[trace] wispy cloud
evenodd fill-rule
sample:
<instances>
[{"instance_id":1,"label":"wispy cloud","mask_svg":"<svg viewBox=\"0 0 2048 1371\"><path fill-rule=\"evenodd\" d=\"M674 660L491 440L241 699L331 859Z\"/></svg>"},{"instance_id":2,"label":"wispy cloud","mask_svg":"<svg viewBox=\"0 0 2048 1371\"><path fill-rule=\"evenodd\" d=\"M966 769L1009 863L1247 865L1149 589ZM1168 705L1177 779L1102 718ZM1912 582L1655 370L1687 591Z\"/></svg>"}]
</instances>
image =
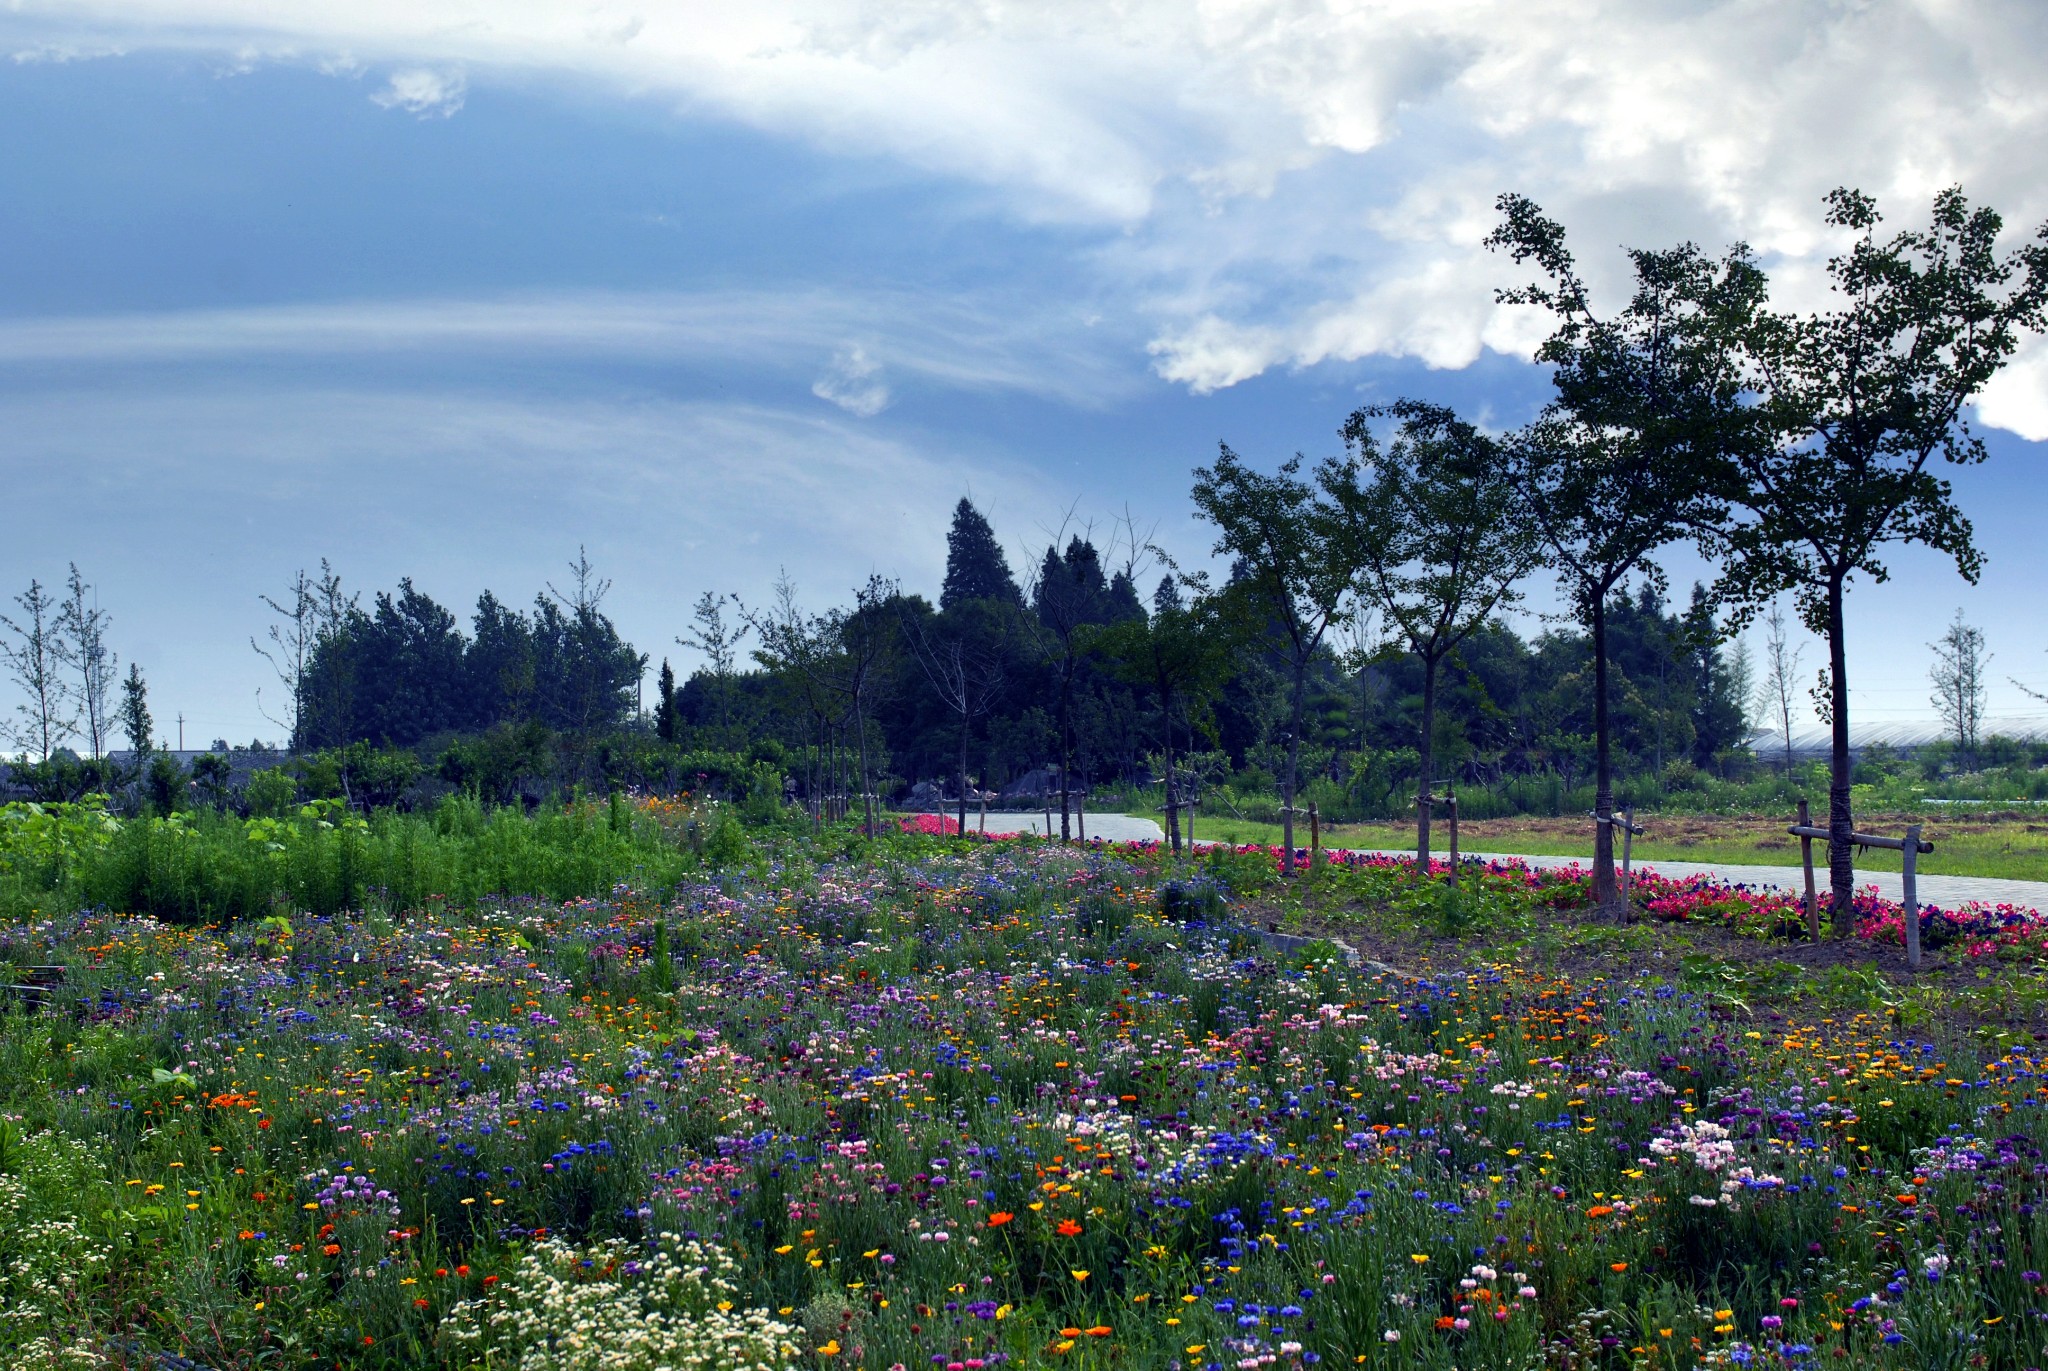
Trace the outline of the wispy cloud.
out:
<instances>
[{"instance_id":1,"label":"wispy cloud","mask_svg":"<svg viewBox=\"0 0 2048 1371\"><path fill-rule=\"evenodd\" d=\"M873 417L889 405L890 389L881 378L882 366L859 344L840 350L826 370L812 386L812 393L859 417Z\"/></svg>"},{"instance_id":2,"label":"wispy cloud","mask_svg":"<svg viewBox=\"0 0 2048 1371\"><path fill-rule=\"evenodd\" d=\"M466 97L466 80L460 72L444 72L423 68L407 68L393 72L384 87L370 95L372 102L386 109L398 109L421 118L449 118L462 108Z\"/></svg>"},{"instance_id":3,"label":"wispy cloud","mask_svg":"<svg viewBox=\"0 0 2048 1371\"><path fill-rule=\"evenodd\" d=\"M757 291L529 294L492 298L347 301L324 304L0 320L0 362L23 366L204 363L232 359L273 360L293 357L392 358L414 367L471 354L736 365L813 374L820 355L833 359L813 391L856 414L873 415L888 403L893 391L880 379L883 354L894 373L940 387L1025 392L1084 406L1101 405L1144 385L1130 355L1063 305L1034 310L1001 294L940 296L908 291ZM850 346L849 334L873 341Z\"/></svg>"}]
</instances>

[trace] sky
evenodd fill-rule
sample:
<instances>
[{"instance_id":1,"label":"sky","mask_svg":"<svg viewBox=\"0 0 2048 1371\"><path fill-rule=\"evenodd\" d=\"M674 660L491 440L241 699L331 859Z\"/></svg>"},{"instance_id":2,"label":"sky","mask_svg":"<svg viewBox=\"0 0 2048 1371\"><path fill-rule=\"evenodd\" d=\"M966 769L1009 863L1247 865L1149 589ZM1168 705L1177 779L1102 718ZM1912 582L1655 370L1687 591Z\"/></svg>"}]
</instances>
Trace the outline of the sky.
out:
<instances>
[{"instance_id":1,"label":"sky","mask_svg":"<svg viewBox=\"0 0 2048 1371\"><path fill-rule=\"evenodd\" d=\"M1526 421L1546 399L1538 319L1493 299L1520 274L1482 246L1502 191L1530 194L1563 224L1603 300L1616 298L1629 246L1752 244L1788 308L1824 304L1825 191L1860 185L1903 227L1949 184L2003 212L2014 243L2048 219L2048 9L2030 0L1222 0L633 3L629 0L8 0L0 26L0 593L61 580L75 561L112 617L112 646L145 669L161 729L192 744L278 735L262 710L261 599L325 557L357 591L413 582L464 616L480 590L527 602L584 549L613 586L604 607L644 653L695 664L675 639L705 589L762 602L783 570L814 609L841 602L873 571L936 594L950 509L964 494L987 512L1020 569L1060 530L1135 528L1190 563L1211 545L1187 501L1191 471L1226 442L1256 465L1331 454L1351 409L1405 395L1443 402L1494 428ZM1973 588L1937 557L1908 550L1850 596L1852 711L1877 723L1928 719L1927 647L1959 608L1990 640L1993 715L2048 730L2048 713L2007 678L2048 689L2048 628L2034 611L2048 574L2048 346L2028 344L1971 411L1993 459L1954 477L1989 563ZM1679 590L1713 570L1683 551L1668 559ZM1527 632L1556 600L1532 583Z\"/></svg>"}]
</instances>

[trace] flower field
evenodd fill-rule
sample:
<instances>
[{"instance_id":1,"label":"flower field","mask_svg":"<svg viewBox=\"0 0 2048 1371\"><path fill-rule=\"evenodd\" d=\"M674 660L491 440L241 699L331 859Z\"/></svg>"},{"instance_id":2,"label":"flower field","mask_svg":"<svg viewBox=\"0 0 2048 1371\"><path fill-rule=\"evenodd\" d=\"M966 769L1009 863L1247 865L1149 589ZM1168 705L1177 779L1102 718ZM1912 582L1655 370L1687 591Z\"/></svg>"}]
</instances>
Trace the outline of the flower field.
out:
<instances>
[{"instance_id":1,"label":"flower field","mask_svg":"<svg viewBox=\"0 0 2048 1371\"><path fill-rule=\"evenodd\" d=\"M903 835L844 856L793 837L652 896L621 885L597 899L424 899L411 908L187 928L99 909L0 930L0 958L68 969L51 1005L0 1026L0 1336L7 1366L137 1366L164 1352L210 1367L1297 1367L2030 1367L2048 1364L2048 1178L2041 1069L2033 1045L1790 1003L1738 1018L1653 977L1562 978L1517 960L1419 977L1348 967L1332 947L1282 955L1243 922L1246 903L1270 886L1270 853L1218 851L1180 864L1155 851ZM1557 910L1585 902L1583 878L1498 868L1473 882L1494 905ZM1441 898L1441 878L1390 863L1340 873L1396 921ZM1660 917L1769 923L1767 902L1674 884L1646 896Z\"/></svg>"}]
</instances>

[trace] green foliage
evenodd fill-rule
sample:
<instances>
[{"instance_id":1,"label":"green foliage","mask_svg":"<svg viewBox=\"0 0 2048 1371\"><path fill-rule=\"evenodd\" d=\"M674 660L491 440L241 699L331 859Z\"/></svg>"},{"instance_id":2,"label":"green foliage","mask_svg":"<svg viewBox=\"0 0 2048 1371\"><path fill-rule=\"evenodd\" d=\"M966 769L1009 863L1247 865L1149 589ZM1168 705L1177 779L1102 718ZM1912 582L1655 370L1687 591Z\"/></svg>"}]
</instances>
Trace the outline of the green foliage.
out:
<instances>
[{"instance_id":1,"label":"green foliage","mask_svg":"<svg viewBox=\"0 0 2048 1371\"><path fill-rule=\"evenodd\" d=\"M243 791L242 802L251 816L258 818L280 818L292 810L299 802L299 780L285 766L258 770L250 778Z\"/></svg>"}]
</instances>

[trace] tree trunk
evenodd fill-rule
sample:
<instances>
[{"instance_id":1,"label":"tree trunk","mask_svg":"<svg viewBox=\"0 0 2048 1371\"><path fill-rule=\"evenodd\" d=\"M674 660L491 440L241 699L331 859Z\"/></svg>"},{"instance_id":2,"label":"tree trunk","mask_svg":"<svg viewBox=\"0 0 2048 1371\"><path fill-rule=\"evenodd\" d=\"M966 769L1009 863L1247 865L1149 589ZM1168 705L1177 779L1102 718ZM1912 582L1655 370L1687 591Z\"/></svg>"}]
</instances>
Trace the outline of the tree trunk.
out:
<instances>
[{"instance_id":1,"label":"tree trunk","mask_svg":"<svg viewBox=\"0 0 2048 1371\"><path fill-rule=\"evenodd\" d=\"M1417 871L1427 873L1431 859L1431 835L1433 775L1433 744L1439 658L1427 655L1424 659L1424 677L1421 733L1418 750L1420 777L1418 793L1417 842Z\"/></svg>"},{"instance_id":2,"label":"tree trunk","mask_svg":"<svg viewBox=\"0 0 2048 1371\"><path fill-rule=\"evenodd\" d=\"M1283 851L1282 875L1292 875L1294 868L1294 810L1297 785L1300 737L1305 711L1306 660L1295 663L1292 696L1291 717L1283 792Z\"/></svg>"},{"instance_id":3,"label":"tree trunk","mask_svg":"<svg viewBox=\"0 0 2048 1371\"><path fill-rule=\"evenodd\" d=\"M966 834L967 802L967 770L969 743L969 716L963 710L958 759L958 826L961 836Z\"/></svg>"},{"instance_id":4,"label":"tree trunk","mask_svg":"<svg viewBox=\"0 0 2048 1371\"><path fill-rule=\"evenodd\" d=\"M1165 763L1165 799L1166 827L1171 851L1178 855L1182 849L1179 821L1179 813L1176 803L1175 770L1172 734L1171 697L1167 696L1165 703L1164 713Z\"/></svg>"},{"instance_id":5,"label":"tree trunk","mask_svg":"<svg viewBox=\"0 0 2048 1371\"><path fill-rule=\"evenodd\" d=\"M1594 672L1594 723L1596 739L1595 773L1596 787L1595 801L1596 827L1594 838L1594 890L1596 910L1603 916L1615 912L1618 894L1614 863L1612 816L1614 808L1611 745L1610 678L1605 617L1605 590L1596 595L1592 610L1592 645Z\"/></svg>"},{"instance_id":6,"label":"tree trunk","mask_svg":"<svg viewBox=\"0 0 2048 1371\"><path fill-rule=\"evenodd\" d=\"M876 831L864 714L859 694L855 695L855 715L856 727L859 733L859 757L860 781L865 834L872 839Z\"/></svg>"},{"instance_id":7,"label":"tree trunk","mask_svg":"<svg viewBox=\"0 0 2048 1371\"><path fill-rule=\"evenodd\" d=\"M1831 742L1829 808L1829 861L1832 896L1832 933L1837 938L1847 938L1853 931L1854 874L1851 836L1854 832L1851 795L1852 774L1849 740L1849 717L1842 579L1838 575L1828 588L1828 639L1830 684Z\"/></svg>"},{"instance_id":8,"label":"tree trunk","mask_svg":"<svg viewBox=\"0 0 2048 1371\"><path fill-rule=\"evenodd\" d=\"M1061 839L1063 843L1070 840L1069 772L1071 763L1071 687L1072 665L1069 659L1062 674L1059 724L1060 758Z\"/></svg>"}]
</instances>

